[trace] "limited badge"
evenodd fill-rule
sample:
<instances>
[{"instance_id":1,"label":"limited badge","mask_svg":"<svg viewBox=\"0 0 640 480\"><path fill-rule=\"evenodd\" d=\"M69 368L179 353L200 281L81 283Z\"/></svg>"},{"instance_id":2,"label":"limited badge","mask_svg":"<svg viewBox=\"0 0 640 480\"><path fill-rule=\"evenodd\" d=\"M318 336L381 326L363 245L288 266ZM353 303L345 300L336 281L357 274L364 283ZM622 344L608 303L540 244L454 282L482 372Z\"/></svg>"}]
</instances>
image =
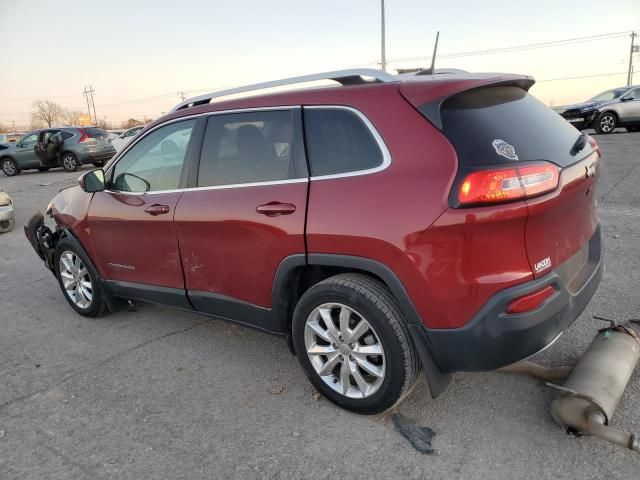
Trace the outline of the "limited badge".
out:
<instances>
[{"instance_id":1,"label":"limited badge","mask_svg":"<svg viewBox=\"0 0 640 480\"><path fill-rule=\"evenodd\" d=\"M511 160L519 160L514 147L508 143L501 139L494 139L492 144L497 154Z\"/></svg>"}]
</instances>

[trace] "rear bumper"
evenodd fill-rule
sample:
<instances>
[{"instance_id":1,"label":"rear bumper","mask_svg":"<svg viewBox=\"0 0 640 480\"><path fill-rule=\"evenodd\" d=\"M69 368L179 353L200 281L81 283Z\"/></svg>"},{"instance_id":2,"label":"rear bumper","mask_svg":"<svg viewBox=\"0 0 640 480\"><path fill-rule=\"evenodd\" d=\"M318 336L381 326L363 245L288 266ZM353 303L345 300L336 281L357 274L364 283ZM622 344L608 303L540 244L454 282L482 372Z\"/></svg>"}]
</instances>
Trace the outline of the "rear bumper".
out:
<instances>
[{"instance_id":1,"label":"rear bumper","mask_svg":"<svg viewBox=\"0 0 640 480\"><path fill-rule=\"evenodd\" d=\"M101 162L105 163L111 159L116 153L116 150L112 148L111 150L93 152L89 151L79 157L80 162L83 164L87 164Z\"/></svg>"},{"instance_id":2,"label":"rear bumper","mask_svg":"<svg viewBox=\"0 0 640 480\"><path fill-rule=\"evenodd\" d=\"M529 282L506 289L493 296L465 327L453 329L429 329L421 325L411 325L411 331L414 342L426 343L433 354L437 363L444 372L493 370L526 358L550 345L579 316L594 294L600 282L603 270L600 227L598 226L591 240L576 255L548 274ZM533 311L517 314L505 314L506 307L512 300L543 288L548 285L553 286L556 292Z\"/></svg>"}]
</instances>

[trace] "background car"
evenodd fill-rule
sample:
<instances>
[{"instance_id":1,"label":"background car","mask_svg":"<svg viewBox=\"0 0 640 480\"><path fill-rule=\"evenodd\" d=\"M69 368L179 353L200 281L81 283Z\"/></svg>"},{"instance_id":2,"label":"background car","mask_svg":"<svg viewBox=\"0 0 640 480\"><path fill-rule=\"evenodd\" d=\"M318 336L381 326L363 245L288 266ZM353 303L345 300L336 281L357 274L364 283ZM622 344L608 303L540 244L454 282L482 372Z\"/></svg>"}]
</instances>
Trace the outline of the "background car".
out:
<instances>
[{"instance_id":1,"label":"background car","mask_svg":"<svg viewBox=\"0 0 640 480\"><path fill-rule=\"evenodd\" d=\"M83 164L93 164L99 167L104 165L116 152L108 140L108 136L105 130L94 127L79 128L75 127L62 127L37 130L27 133L15 143L5 144L6 148L0 150L0 167L6 176L11 176L19 174L21 170L34 169L44 171L50 168L62 166L66 171L75 171Z\"/></svg>"},{"instance_id":2,"label":"background car","mask_svg":"<svg viewBox=\"0 0 640 480\"><path fill-rule=\"evenodd\" d=\"M23 134L17 133L4 133L0 134L0 144L5 143L9 143L17 141Z\"/></svg>"},{"instance_id":3,"label":"background car","mask_svg":"<svg viewBox=\"0 0 640 480\"><path fill-rule=\"evenodd\" d=\"M141 124L140 126L136 126L129 129L125 131L117 137L111 140L111 142L114 147L116 151L121 151L145 126Z\"/></svg>"},{"instance_id":4,"label":"background car","mask_svg":"<svg viewBox=\"0 0 640 480\"><path fill-rule=\"evenodd\" d=\"M640 131L640 85L612 89L601 93L585 102L561 107L559 111L560 115L572 124L575 128L582 129L593 128L599 133L612 133L617 127L625 127L630 132Z\"/></svg>"},{"instance_id":5,"label":"background car","mask_svg":"<svg viewBox=\"0 0 640 480\"><path fill-rule=\"evenodd\" d=\"M0 189L0 233L10 232L13 228L15 223L14 211L13 206L13 202L11 198L7 193Z\"/></svg>"}]
</instances>

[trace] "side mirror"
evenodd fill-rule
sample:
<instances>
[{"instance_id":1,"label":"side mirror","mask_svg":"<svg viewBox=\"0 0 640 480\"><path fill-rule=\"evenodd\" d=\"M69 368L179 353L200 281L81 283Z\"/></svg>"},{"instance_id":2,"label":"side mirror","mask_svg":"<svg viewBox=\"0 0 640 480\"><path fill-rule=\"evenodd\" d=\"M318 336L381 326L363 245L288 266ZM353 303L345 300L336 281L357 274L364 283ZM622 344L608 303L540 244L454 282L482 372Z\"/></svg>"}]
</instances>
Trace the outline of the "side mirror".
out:
<instances>
[{"instance_id":1,"label":"side mirror","mask_svg":"<svg viewBox=\"0 0 640 480\"><path fill-rule=\"evenodd\" d=\"M621 100L623 102L634 100L636 99L632 96L624 96L626 97L622 97Z\"/></svg>"},{"instance_id":2,"label":"side mirror","mask_svg":"<svg viewBox=\"0 0 640 480\"><path fill-rule=\"evenodd\" d=\"M91 193L101 191L105 189L105 180L104 171L101 169L97 169L86 173L82 175L78 178L78 182L81 188L86 192Z\"/></svg>"}]
</instances>

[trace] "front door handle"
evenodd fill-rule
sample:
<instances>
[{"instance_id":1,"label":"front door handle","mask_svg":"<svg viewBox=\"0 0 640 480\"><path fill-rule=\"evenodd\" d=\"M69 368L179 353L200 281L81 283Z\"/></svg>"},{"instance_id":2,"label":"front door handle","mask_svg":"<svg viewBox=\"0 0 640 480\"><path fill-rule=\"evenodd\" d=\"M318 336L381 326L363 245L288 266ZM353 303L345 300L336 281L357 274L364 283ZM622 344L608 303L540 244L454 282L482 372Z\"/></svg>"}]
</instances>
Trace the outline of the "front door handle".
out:
<instances>
[{"instance_id":1,"label":"front door handle","mask_svg":"<svg viewBox=\"0 0 640 480\"><path fill-rule=\"evenodd\" d=\"M255 212L271 217L282 215L288 215L294 213L296 210L296 206L292 204L288 203L283 203L274 201L257 207Z\"/></svg>"},{"instance_id":2,"label":"front door handle","mask_svg":"<svg viewBox=\"0 0 640 480\"><path fill-rule=\"evenodd\" d=\"M145 213L155 216L163 214L169 213L170 209L170 207L166 205L165 205L154 204L144 209Z\"/></svg>"}]
</instances>

